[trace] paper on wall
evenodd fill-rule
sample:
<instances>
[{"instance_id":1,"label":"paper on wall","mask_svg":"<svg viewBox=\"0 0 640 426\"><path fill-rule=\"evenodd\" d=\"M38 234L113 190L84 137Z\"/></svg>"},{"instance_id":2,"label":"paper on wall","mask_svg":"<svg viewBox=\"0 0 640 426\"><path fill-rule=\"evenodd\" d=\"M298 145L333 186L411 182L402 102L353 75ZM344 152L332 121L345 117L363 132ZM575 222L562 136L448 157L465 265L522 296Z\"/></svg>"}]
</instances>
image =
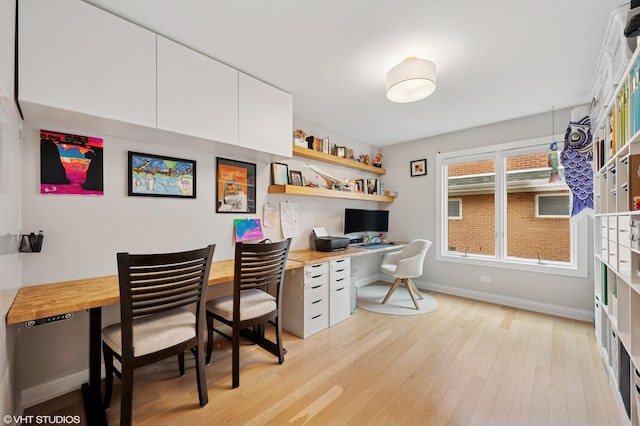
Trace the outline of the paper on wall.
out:
<instances>
[{"instance_id":1,"label":"paper on wall","mask_svg":"<svg viewBox=\"0 0 640 426\"><path fill-rule=\"evenodd\" d=\"M284 238L297 237L299 236L299 228L298 224L299 214L299 207L298 203L281 202L280 207L281 225Z\"/></svg>"},{"instance_id":2,"label":"paper on wall","mask_svg":"<svg viewBox=\"0 0 640 426\"><path fill-rule=\"evenodd\" d=\"M264 205L263 212L263 227L267 228L271 228L275 226L277 209L276 206L269 202Z\"/></svg>"}]
</instances>

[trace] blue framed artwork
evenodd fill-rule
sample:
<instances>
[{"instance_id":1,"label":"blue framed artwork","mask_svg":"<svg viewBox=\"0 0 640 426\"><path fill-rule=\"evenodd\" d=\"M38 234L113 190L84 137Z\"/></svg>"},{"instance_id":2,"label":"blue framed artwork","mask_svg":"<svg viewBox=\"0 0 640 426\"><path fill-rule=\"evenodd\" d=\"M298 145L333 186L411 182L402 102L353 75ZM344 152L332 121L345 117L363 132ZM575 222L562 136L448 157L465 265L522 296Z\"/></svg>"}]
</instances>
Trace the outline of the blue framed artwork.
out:
<instances>
[{"instance_id":1,"label":"blue framed artwork","mask_svg":"<svg viewBox=\"0 0 640 426\"><path fill-rule=\"evenodd\" d=\"M192 160L128 151L128 196L143 196L189 198L196 198L196 162Z\"/></svg>"}]
</instances>

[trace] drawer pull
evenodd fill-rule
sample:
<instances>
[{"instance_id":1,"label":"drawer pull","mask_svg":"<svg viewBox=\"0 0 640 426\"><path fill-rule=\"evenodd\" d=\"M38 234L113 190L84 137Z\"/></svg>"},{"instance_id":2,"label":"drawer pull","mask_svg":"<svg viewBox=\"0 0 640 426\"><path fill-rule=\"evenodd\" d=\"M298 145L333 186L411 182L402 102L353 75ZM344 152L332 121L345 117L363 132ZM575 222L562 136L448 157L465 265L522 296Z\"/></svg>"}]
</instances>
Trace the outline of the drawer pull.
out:
<instances>
[{"instance_id":1,"label":"drawer pull","mask_svg":"<svg viewBox=\"0 0 640 426\"><path fill-rule=\"evenodd\" d=\"M341 272L345 270L346 269L339 269L334 272Z\"/></svg>"},{"instance_id":2,"label":"drawer pull","mask_svg":"<svg viewBox=\"0 0 640 426\"><path fill-rule=\"evenodd\" d=\"M316 319L322 316L322 314L317 315L310 318L313 319L311 320Z\"/></svg>"},{"instance_id":3,"label":"drawer pull","mask_svg":"<svg viewBox=\"0 0 640 426\"><path fill-rule=\"evenodd\" d=\"M321 285L316 285L318 286L313 286L310 288L315 289L320 288L323 286Z\"/></svg>"},{"instance_id":4,"label":"drawer pull","mask_svg":"<svg viewBox=\"0 0 640 426\"><path fill-rule=\"evenodd\" d=\"M345 289L345 287L341 287L343 288L339 288L334 291L338 292L336 291L341 291Z\"/></svg>"},{"instance_id":5,"label":"drawer pull","mask_svg":"<svg viewBox=\"0 0 640 426\"><path fill-rule=\"evenodd\" d=\"M335 263L340 263L345 261L345 259L340 259L335 261L337 262Z\"/></svg>"},{"instance_id":6,"label":"drawer pull","mask_svg":"<svg viewBox=\"0 0 640 426\"><path fill-rule=\"evenodd\" d=\"M320 300L312 301L311 304L316 304L322 301L322 299L318 299Z\"/></svg>"},{"instance_id":7,"label":"drawer pull","mask_svg":"<svg viewBox=\"0 0 640 426\"><path fill-rule=\"evenodd\" d=\"M322 274L318 275L315 275L310 278L313 278L314 279L322 277Z\"/></svg>"},{"instance_id":8,"label":"drawer pull","mask_svg":"<svg viewBox=\"0 0 640 426\"><path fill-rule=\"evenodd\" d=\"M322 264L318 264L314 265L311 265L312 268L317 268L323 266Z\"/></svg>"},{"instance_id":9,"label":"drawer pull","mask_svg":"<svg viewBox=\"0 0 640 426\"><path fill-rule=\"evenodd\" d=\"M340 279L336 279L336 282L342 281L346 278L338 278Z\"/></svg>"}]
</instances>

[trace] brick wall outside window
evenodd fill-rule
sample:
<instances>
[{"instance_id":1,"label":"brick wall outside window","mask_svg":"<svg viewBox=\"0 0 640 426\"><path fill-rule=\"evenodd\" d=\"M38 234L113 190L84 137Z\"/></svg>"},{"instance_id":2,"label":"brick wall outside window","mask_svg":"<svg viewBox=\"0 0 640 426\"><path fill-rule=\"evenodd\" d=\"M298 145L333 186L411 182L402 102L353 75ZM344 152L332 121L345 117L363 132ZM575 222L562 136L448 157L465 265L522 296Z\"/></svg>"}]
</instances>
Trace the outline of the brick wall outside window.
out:
<instances>
[{"instance_id":1,"label":"brick wall outside window","mask_svg":"<svg viewBox=\"0 0 640 426\"><path fill-rule=\"evenodd\" d=\"M508 223L507 227L508 237L507 244L508 256L537 259L539 251L542 260L570 262L570 241L569 218L535 218L535 192L508 193L507 213ZM481 195L456 195L455 198L462 198L462 220L450 219L448 223L449 228L448 243L449 248L458 252L464 252L468 247L468 254L476 254L495 255L495 235L494 194L483 194Z\"/></svg>"}]
</instances>

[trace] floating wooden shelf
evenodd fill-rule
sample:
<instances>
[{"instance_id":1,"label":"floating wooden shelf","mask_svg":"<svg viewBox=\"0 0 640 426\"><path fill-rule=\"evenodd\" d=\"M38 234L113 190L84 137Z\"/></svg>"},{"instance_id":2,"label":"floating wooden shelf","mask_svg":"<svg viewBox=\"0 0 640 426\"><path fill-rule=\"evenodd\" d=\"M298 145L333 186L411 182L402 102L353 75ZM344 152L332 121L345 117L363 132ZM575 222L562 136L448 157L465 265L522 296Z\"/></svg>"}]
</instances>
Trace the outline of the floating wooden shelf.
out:
<instances>
[{"instance_id":1,"label":"floating wooden shelf","mask_svg":"<svg viewBox=\"0 0 640 426\"><path fill-rule=\"evenodd\" d=\"M345 191L330 190L325 188L307 187L292 185L270 185L267 193L278 194L276 193L285 194L320 197L324 197L348 199L382 202L394 202L395 197L383 195L377 195L360 193Z\"/></svg>"},{"instance_id":2,"label":"floating wooden shelf","mask_svg":"<svg viewBox=\"0 0 640 426\"><path fill-rule=\"evenodd\" d=\"M293 145L293 155L296 156L319 161L344 167L365 171L369 173L380 175L386 175L386 169L364 164L354 160L343 158L302 147Z\"/></svg>"}]
</instances>

